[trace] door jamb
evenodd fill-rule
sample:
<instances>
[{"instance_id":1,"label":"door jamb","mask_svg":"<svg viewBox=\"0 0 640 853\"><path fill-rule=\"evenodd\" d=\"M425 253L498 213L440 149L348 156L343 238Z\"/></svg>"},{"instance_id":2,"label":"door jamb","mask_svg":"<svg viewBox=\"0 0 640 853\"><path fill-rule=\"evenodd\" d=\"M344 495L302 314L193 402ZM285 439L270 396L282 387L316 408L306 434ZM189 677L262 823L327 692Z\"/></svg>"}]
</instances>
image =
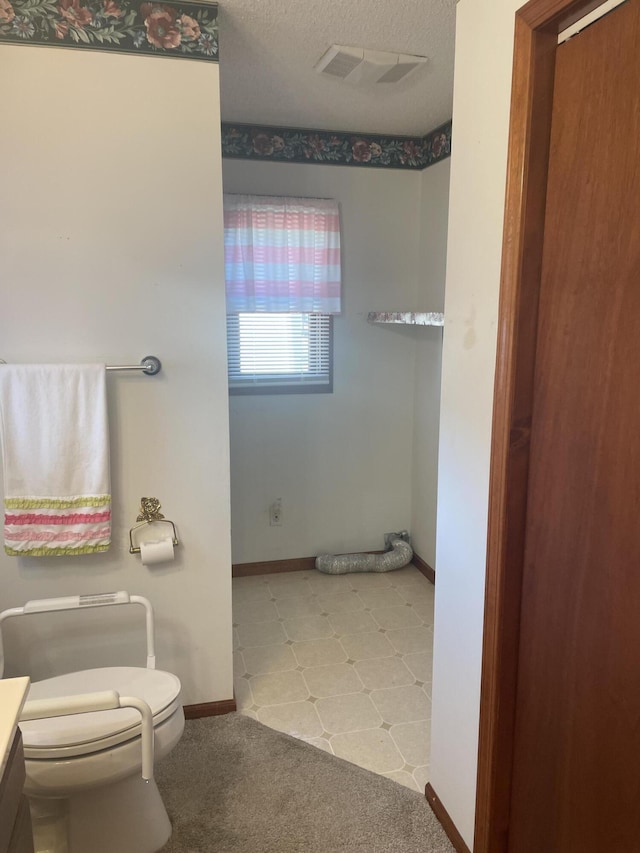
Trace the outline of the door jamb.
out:
<instances>
[{"instance_id":1,"label":"door jamb","mask_svg":"<svg viewBox=\"0 0 640 853\"><path fill-rule=\"evenodd\" d=\"M521 598L523 572L531 423L546 193L557 34L602 4L603 0L531 0L516 13L505 210L492 433L485 604L474 853L507 853L508 848Z\"/></svg>"}]
</instances>

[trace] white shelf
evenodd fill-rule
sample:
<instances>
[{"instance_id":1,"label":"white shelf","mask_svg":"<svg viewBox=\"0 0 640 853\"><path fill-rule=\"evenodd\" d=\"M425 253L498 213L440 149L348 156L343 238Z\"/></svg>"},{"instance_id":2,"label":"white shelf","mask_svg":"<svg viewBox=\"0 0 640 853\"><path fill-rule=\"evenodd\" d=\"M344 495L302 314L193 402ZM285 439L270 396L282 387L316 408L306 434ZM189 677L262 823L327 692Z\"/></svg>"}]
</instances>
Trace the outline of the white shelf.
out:
<instances>
[{"instance_id":1,"label":"white shelf","mask_svg":"<svg viewBox=\"0 0 640 853\"><path fill-rule=\"evenodd\" d=\"M439 312L369 312L368 317L368 322L375 324L392 324L409 325L432 326L444 326L444 314Z\"/></svg>"}]
</instances>

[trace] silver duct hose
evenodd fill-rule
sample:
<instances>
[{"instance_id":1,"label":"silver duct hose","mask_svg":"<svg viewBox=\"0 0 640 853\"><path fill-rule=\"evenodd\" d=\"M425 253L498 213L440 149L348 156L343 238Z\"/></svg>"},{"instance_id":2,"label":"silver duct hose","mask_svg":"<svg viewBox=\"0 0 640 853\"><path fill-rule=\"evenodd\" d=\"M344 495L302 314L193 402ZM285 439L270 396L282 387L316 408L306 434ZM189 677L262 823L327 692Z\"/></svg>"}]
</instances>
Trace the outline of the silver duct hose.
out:
<instances>
[{"instance_id":1,"label":"silver duct hose","mask_svg":"<svg viewBox=\"0 0 640 853\"><path fill-rule=\"evenodd\" d=\"M413 551L410 544L398 534L392 534L387 538L390 549L382 554L366 554L324 555L316 558L315 567L321 572L334 575L356 572L385 572L401 568L409 564L413 556Z\"/></svg>"}]
</instances>

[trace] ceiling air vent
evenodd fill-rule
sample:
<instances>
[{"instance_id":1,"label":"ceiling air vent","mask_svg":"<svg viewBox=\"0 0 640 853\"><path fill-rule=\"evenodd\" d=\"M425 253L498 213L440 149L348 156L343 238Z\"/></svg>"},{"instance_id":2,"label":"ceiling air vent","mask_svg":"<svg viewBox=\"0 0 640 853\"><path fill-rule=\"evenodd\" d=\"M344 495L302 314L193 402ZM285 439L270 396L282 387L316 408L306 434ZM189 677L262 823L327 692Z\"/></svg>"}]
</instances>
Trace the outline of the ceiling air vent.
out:
<instances>
[{"instance_id":1,"label":"ceiling air vent","mask_svg":"<svg viewBox=\"0 0 640 853\"><path fill-rule=\"evenodd\" d=\"M426 57L369 50L362 48L339 45L332 45L316 64L315 69L320 73L331 75L359 85L382 83L395 83L407 76L411 71L427 61Z\"/></svg>"}]
</instances>

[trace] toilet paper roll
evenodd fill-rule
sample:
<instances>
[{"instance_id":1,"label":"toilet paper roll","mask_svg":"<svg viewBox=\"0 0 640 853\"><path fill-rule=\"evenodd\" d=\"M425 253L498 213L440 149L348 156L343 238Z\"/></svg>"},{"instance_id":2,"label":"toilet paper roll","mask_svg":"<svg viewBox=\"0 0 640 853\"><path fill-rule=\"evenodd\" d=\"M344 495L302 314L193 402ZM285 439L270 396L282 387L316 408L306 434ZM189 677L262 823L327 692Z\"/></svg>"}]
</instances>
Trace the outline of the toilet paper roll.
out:
<instances>
[{"instance_id":1,"label":"toilet paper roll","mask_svg":"<svg viewBox=\"0 0 640 853\"><path fill-rule=\"evenodd\" d=\"M140 545L141 561L143 565L151 565L163 562L172 561L174 558L174 546L171 538L167 538L162 540L143 542Z\"/></svg>"}]
</instances>

